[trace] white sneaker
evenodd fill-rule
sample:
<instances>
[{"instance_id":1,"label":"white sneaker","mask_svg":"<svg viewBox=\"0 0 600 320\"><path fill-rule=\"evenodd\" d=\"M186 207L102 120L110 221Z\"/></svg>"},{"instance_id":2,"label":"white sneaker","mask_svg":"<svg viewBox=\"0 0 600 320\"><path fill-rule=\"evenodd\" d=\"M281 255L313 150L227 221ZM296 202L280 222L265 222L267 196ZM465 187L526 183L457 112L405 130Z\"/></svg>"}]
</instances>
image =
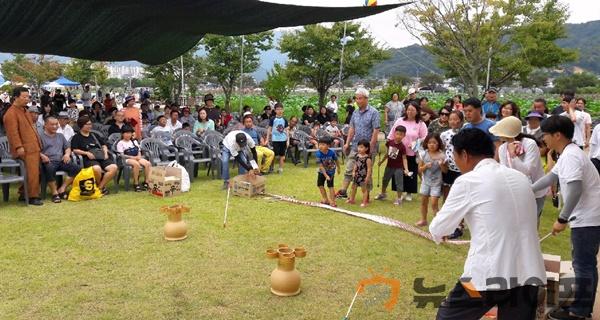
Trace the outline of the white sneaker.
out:
<instances>
[{"instance_id":1,"label":"white sneaker","mask_svg":"<svg viewBox=\"0 0 600 320\"><path fill-rule=\"evenodd\" d=\"M408 194L404 195L403 199L405 200L403 201L410 201L408 202L412 201L412 194L406 193Z\"/></svg>"},{"instance_id":2,"label":"white sneaker","mask_svg":"<svg viewBox=\"0 0 600 320\"><path fill-rule=\"evenodd\" d=\"M278 171L279 174L282 174L283 172L283 168L279 168Z\"/></svg>"},{"instance_id":3,"label":"white sneaker","mask_svg":"<svg viewBox=\"0 0 600 320\"><path fill-rule=\"evenodd\" d=\"M394 202L394 205L400 205L402 204L402 200L400 197L398 200L397 198Z\"/></svg>"}]
</instances>

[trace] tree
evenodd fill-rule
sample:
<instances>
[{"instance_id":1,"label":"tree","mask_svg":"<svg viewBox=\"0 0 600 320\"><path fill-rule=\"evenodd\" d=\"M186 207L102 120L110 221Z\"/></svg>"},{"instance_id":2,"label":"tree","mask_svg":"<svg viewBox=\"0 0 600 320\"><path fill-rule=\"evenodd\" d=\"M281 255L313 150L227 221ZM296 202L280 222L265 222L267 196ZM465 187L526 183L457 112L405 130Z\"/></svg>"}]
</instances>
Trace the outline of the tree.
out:
<instances>
[{"instance_id":1,"label":"tree","mask_svg":"<svg viewBox=\"0 0 600 320\"><path fill-rule=\"evenodd\" d=\"M555 91L561 92L566 90L570 90L575 91L580 88L588 87L592 87L600 85L600 81L594 74L588 73L582 73L580 74L564 75L556 78L554 81L554 87Z\"/></svg>"},{"instance_id":2,"label":"tree","mask_svg":"<svg viewBox=\"0 0 600 320\"><path fill-rule=\"evenodd\" d=\"M474 96L478 94L478 86L484 84L488 58L491 58L491 67L490 83L495 86L517 79L526 79L529 73L536 68L552 67L574 59L576 55L575 51L561 48L555 44L554 40L566 37L565 23L568 10L555 0L496 1L492 0L449 0L445 1L425 0L410 4L401 21L409 32L425 41L424 47L437 58L438 65L447 72L446 77L457 77L464 85L467 93Z\"/></svg>"},{"instance_id":3,"label":"tree","mask_svg":"<svg viewBox=\"0 0 600 320\"><path fill-rule=\"evenodd\" d=\"M116 78L108 78L101 83L99 84L103 86L103 87L114 88L119 88L124 87L128 85L128 80Z\"/></svg>"},{"instance_id":4,"label":"tree","mask_svg":"<svg viewBox=\"0 0 600 320\"><path fill-rule=\"evenodd\" d=\"M422 75L421 74L420 85L422 86L426 86L430 88L433 90L439 85L443 83L445 79L444 78L443 76L432 72L429 72Z\"/></svg>"},{"instance_id":5,"label":"tree","mask_svg":"<svg viewBox=\"0 0 600 320\"><path fill-rule=\"evenodd\" d=\"M230 111L230 104L231 96L235 87L239 85L239 79L241 75L242 45L242 36L228 36L206 35L199 44L203 45L206 52L206 62L207 72L209 76L213 77L223 90L225 97L225 108ZM244 73L250 73L256 70L260 63L260 52L268 50L272 48L273 32L263 32L258 34L245 35L243 45Z\"/></svg>"},{"instance_id":6,"label":"tree","mask_svg":"<svg viewBox=\"0 0 600 320\"><path fill-rule=\"evenodd\" d=\"M402 85L400 86L412 84L413 80L410 77L404 74L397 74L392 76L388 79L388 83L396 83Z\"/></svg>"},{"instance_id":7,"label":"tree","mask_svg":"<svg viewBox=\"0 0 600 320\"><path fill-rule=\"evenodd\" d=\"M300 30L285 34L282 38L279 46L281 51L288 54L288 67L292 76L299 81L307 80L319 92L319 104L324 104L328 94L328 90L339 81L339 76L344 23L334 23L330 28L323 25L309 25ZM373 38L359 24L348 22L346 33L343 61L342 81L352 76L365 76L376 63L388 58L390 53L378 47Z\"/></svg>"},{"instance_id":8,"label":"tree","mask_svg":"<svg viewBox=\"0 0 600 320\"><path fill-rule=\"evenodd\" d=\"M285 101L290 93L293 91L297 84L295 80L291 79L288 70L280 65L281 64L276 63L271 71L267 72L267 79L263 81L263 87L267 96L273 96L278 101Z\"/></svg>"},{"instance_id":9,"label":"tree","mask_svg":"<svg viewBox=\"0 0 600 320\"><path fill-rule=\"evenodd\" d=\"M35 88L39 89L43 83L56 79L61 73L63 66L59 62L44 55L38 55L31 57L27 56L24 54L14 54L12 60L6 61L2 64L1 70L5 78L13 82L21 82L31 84L35 86Z\"/></svg>"},{"instance_id":10,"label":"tree","mask_svg":"<svg viewBox=\"0 0 600 320\"><path fill-rule=\"evenodd\" d=\"M82 84L89 83L93 84L98 85L104 82L108 78L109 72L105 62L97 62L89 60L81 59L72 59L69 64L66 65L64 72L65 76L70 79L78 82Z\"/></svg>"},{"instance_id":11,"label":"tree","mask_svg":"<svg viewBox=\"0 0 600 320\"><path fill-rule=\"evenodd\" d=\"M365 86L370 89L374 89L381 84L381 81L379 79L373 78L369 78L364 81L365 82Z\"/></svg>"},{"instance_id":12,"label":"tree","mask_svg":"<svg viewBox=\"0 0 600 320\"><path fill-rule=\"evenodd\" d=\"M402 79L390 79L387 83L382 89L379 93L380 101L384 104L391 100L393 93L398 93L400 100L407 96L407 91L404 90L403 87L406 83L401 82Z\"/></svg>"},{"instance_id":13,"label":"tree","mask_svg":"<svg viewBox=\"0 0 600 320\"><path fill-rule=\"evenodd\" d=\"M183 61L184 84L188 89L191 97L197 96L197 89L201 79L205 77L206 73L204 65L204 59L197 54L199 47L196 46L180 56L164 64L153 66L149 66L145 67L145 74L149 81L153 81L155 86L155 92L159 98L178 101L183 95L183 88L181 86L181 77L182 57Z\"/></svg>"},{"instance_id":14,"label":"tree","mask_svg":"<svg viewBox=\"0 0 600 320\"><path fill-rule=\"evenodd\" d=\"M535 88L546 87L548 83L549 77L549 73L543 70L539 69L532 72L531 72L527 78L520 81L521 86L525 88Z\"/></svg>"}]
</instances>

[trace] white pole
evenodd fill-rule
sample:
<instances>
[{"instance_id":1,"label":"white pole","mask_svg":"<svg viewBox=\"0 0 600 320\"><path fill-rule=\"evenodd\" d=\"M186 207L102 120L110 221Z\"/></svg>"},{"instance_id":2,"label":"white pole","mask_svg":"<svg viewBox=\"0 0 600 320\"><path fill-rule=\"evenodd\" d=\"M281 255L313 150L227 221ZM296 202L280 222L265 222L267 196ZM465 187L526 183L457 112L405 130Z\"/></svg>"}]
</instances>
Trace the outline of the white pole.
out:
<instances>
[{"instance_id":1,"label":"white pole","mask_svg":"<svg viewBox=\"0 0 600 320\"><path fill-rule=\"evenodd\" d=\"M346 43L346 38L347 22L344 22L344 29L343 33L342 44L340 60L340 67L338 80L339 82L339 89L341 95L343 92L342 76L343 70L343 63L344 51Z\"/></svg>"},{"instance_id":2,"label":"white pole","mask_svg":"<svg viewBox=\"0 0 600 320\"><path fill-rule=\"evenodd\" d=\"M490 77L491 64L491 60L492 56L491 57L492 52L492 48L491 46L489 47L488 56L487 74L486 81L486 91L489 89Z\"/></svg>"},{"instance_id":3,"label":"white pole","mask_svg":"<svg viewBox=\"0 0 600 320\"><path fill-rule=\"evenodd\" d=\"M350 313L354 304L356 299L359 292L359 290L356 291L348 310L343 320L348 320L349 318Z\"/></svg>"},{"instance_id":4,"label":"white pole","mask_svg":"<svg viewBox=\"0 0 600 320\"><path fill-rule=\"evenodd\" d=\"M227 195L225 208L224 217L223 228L225 228L227 224L227 217L229 201L230 197L230 192L231 188L232 187L228 186L227 191Z\"/></svg>"},{"instance_id":5,"label":"white pole","mask_svg":"<svg viewBox=\"0 0 600 320\"><path fill-rule=\"evenodd\" d=\"M180 102L183 106L184 102L184 69L183 58L183 54L180 58L181 68L181 89Z\"/></svg>"},{"instance_id":6,"label":"white pole","mask_svg":"<svg viewBox=\"0 0 600 320\"><path fill-rule=\"evenodd\" d=\"M240 97L239 110L240 114L241 114L243 107L243 84L244 64L244 39L245 39L244 35L242 35L241 44L241 65L240 84Z\"/></svg>"}]
</instances>

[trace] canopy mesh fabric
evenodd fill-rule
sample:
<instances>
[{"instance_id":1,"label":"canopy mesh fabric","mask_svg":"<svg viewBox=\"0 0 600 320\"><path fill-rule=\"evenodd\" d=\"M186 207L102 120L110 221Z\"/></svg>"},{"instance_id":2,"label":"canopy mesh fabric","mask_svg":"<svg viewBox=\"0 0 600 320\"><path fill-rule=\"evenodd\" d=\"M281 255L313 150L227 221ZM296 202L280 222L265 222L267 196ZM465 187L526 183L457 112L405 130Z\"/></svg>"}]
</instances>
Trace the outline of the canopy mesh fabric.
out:
<instances>
[{"instance_id":1,"label":"canopy mesh fabric","mask_svg":"<svg viewBox=\"0 0 600 320\"><path fill-rule=\"evenodd\" d=\"M137 60L150 65L163 63L177 57L191 48L206 34L235 35L248 34L283 27L348 20L368 16L398 7L405 4L384 5L373 7L309 7L269 3L256 0L140 0L42 0L16 1L0 0L0 52L50 54L104 61Z\"/></svg>"}]
</instances>

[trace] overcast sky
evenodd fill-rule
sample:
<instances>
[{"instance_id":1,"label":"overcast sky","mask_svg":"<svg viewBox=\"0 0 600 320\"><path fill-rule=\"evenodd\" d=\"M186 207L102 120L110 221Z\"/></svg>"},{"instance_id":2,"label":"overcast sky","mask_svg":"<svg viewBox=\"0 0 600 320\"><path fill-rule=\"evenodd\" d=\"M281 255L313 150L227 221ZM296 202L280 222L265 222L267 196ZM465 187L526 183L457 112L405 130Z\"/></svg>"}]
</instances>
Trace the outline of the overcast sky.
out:
<instances>
[{"instance_id":1,"label":"overcast sky","mask_svg":"<svg viewBox=\"0 0 600 320\"><path fill-rule=\"evenodd\" d=\"M404 47L418 42L413 38L400 26L394 27L397 22L397 15L403 8L399 8L359 20L363 26L369 30L376 39L390 47ZM562 0L563 3L567 2L569 6L570 16L568 23L580 23L595 20L600 20L600 1L594 0L572 0L568 1ZM262 0L264 1L280 3L313 6L360 6L364 5L364 0ZM383 4L397 3L402 1L388 0L379 0L378 3Z\"/></svg>"}]
</instances>

